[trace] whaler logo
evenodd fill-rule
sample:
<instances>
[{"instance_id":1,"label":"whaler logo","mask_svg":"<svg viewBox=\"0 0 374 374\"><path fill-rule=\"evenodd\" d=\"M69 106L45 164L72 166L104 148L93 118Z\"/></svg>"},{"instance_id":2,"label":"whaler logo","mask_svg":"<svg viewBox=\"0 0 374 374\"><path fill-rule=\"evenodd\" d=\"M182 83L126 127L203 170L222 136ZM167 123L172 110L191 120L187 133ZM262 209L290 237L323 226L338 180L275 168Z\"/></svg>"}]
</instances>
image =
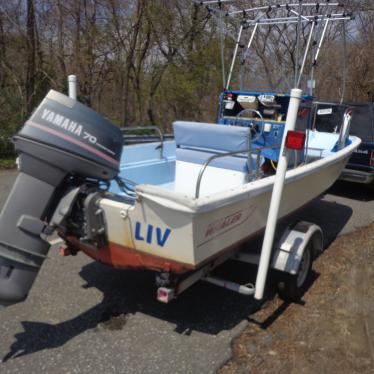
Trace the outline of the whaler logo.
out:
<instances>
[{"instance_id":1,"label":"whaler logo","mask_svg":"<svg viewBox=\"0 0 374 374\"><path fill-rule=\"evenodd\" d=\"M83 129L82 125L64 116L47 109L44 109L42 115L42 119L62 129L64 129L70 132L75 135L80 137L82 133Z\"/></svg>"},{"instance_id":2,"label":"whaler logo","mask_svg":"<svg viewBox=\"0 0 374 374\"><path fill-rule=\"evenodd\" d=\"M209 224L209 225L206 231L205 236L206 237L208 237L222 230L234 225L236 223L241 219L242 215L242 211L238 211L230 215Z\"/></svg>"}]
</instances>

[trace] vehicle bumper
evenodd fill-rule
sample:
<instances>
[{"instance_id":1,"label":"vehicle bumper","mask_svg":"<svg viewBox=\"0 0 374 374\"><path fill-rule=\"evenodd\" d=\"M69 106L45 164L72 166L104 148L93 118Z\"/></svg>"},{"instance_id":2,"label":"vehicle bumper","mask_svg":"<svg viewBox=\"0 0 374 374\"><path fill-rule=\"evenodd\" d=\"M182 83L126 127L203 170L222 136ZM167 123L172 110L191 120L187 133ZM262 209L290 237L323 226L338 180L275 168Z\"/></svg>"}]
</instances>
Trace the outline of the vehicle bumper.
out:
<instances>
[{"instance_id":1,"label":"vehicle bumper","mask_svg":"<svg viewBox=\"0 0 374 374\"><path fill-rule=\"evenodd\" d=\"M366 184L370 184L374 182L374 172L368 172L357 170L350 169L344 168L339 178L341 180L359 183Z\"/></svg>"}]
</instances>

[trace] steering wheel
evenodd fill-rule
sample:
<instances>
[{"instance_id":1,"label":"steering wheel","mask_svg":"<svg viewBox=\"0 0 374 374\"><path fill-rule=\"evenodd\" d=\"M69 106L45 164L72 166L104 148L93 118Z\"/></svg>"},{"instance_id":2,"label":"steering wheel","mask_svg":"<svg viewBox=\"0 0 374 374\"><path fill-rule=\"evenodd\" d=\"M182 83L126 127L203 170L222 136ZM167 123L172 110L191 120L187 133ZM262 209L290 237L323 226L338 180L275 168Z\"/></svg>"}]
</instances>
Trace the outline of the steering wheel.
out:
<instances>
[{"instance_id":1,"label":"steering wheel","mask_svg":"<svg viewBox=\"0 0 374 374\"><path fill-rule=\"evenodd\" d=\"M262 115L258 110L252 109L244 109L238 113L235 119L239 119L247 114L254 113L261 121L261 126L260 126L252 120L249 123L248 127L249 127L251 131L252 141L256 141L257 140L263 135L264 127L264 119ZM239 124L235 122L235 125L239 125Z\"/></svg>"}]
</instances>

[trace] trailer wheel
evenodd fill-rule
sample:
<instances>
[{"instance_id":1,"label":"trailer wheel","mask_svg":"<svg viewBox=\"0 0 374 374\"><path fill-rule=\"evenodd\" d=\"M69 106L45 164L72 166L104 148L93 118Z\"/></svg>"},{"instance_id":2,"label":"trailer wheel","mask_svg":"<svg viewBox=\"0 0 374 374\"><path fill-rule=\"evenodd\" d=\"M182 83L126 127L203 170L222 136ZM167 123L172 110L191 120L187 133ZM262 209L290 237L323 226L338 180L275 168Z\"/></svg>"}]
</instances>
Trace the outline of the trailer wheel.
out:
<instances>
[{"instance_id":1,"label":"trailer wheel","mask_svg":"<svg viewBox=\"0 0 374 374\"><path fill-rule=\"evenodd\" d=\"M300 299L304 292L308 281L310 277L313 259L313 251L312 244L310 241L307 245L304 251L299 267L297 274L282 274L280 281L278 284L278 292L280 297L284 300L290 302L296 301Z\"/></svg>"}]
</instances>

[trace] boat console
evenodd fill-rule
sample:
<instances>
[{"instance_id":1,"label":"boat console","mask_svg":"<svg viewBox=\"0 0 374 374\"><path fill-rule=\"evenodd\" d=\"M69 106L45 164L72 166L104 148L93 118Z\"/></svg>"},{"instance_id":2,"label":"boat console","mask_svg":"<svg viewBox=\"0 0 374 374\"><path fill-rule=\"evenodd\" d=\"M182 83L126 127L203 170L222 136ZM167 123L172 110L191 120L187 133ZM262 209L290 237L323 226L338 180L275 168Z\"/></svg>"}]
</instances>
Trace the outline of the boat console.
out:
<instances>
[{"instance_id":1,"label":"boat console","mask_svg":"<svg viewBox=\"0 0 374 374\"><path fill-rule=\"evenodd\" d=\"M254 143L259 146L272 146L279 145L282 140L287 113L290 100L290 94L282 94L270 92L225 91L220 94L218 123L224 125L243 126L251 128L254 139ZM296 125L296 130L304 130L310 127L311 117L312 100L311 96L304 95L301 102ZM268 149L262 153L267 158L277 162L279 156L279 149Z\"/></svg>"}]
</instances>

